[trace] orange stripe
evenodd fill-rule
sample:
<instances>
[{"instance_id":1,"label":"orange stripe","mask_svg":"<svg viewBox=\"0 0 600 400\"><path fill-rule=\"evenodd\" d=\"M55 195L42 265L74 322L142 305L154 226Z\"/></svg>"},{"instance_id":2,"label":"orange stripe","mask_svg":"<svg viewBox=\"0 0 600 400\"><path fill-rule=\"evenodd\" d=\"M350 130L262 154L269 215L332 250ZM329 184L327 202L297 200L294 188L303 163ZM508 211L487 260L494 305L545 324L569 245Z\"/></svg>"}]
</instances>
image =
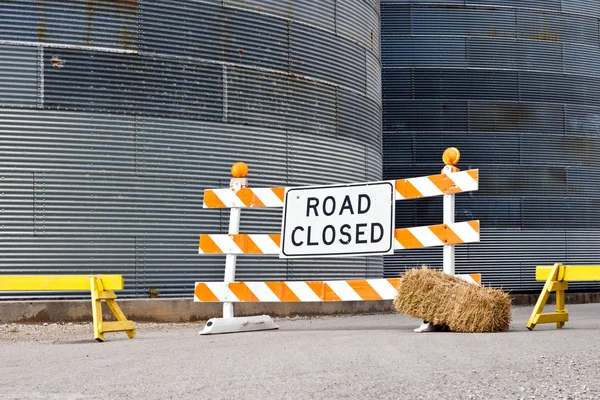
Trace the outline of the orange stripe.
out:
<instances>
[{"instance_id":1,"label":"orange stripe","mask_svg":"<svg viewBox=\"0 0 600 400\"><path fill-rule=\"evenodd\" d=\"M408 229L404 228L395 230L395 239L405 248L420 248L424 246Z\"/></svg>"},{"instance_id":2,"label":"orange stripe","mask_svg":"<svg viewBox=\"0 0 600 400\"><path fill-rule=\"evenodd\" d=\"M347 282L352 289L354 289L357 294L364 300L382 300L382 297L368 284L366 280L351 280Z\"/></svg>"},{"instance_id":3,"label":"orange stripe","mask_svg":"<svg viewBox=\"0 0 600 400\"><path fill-rule=\"evenodd\" d=\"M423 197L423 195L410 181L406 180L405 183L405 191L403 195L403 197L408 198L418 198Z\"/></svg>"},{"instance_id":4,"label":"orange stripe","mask_svg":"<svg viewBox=\"0 0 600 400\"><path fill-rule=\"evenodd\" d=\"M254 294L247 286L244 282L232 282L228 284L229 289L240 301L245 302L258 302L259 300Z\"/></svg>"},{"instance_id":5,"label":"orange stripe","mask_svg":"<svg viewBox=\"0 0 600 400\"><path fill-rule=\"evenodd\" d=\"M272 188L273 193L283 202L284 202L285 188Z\"/></svg>"},{"instance_id":6,"label":"orange stripe","mask_svg":"<svg viewBox=\"0 0 600 400\"><path fill-rule=\"evenodd\" d=\"M212 239L209 235L201 235L200 238L200 249L204 252L202 253L211 254L223 254L223 252Z\"/></svg>"},{"instance_id":7,"label":"orange stripe","mask_svg":"<svg viewBox=\"0 0 600 400\"><path fill-rule=\"evenodd\" d=\"M206 302L218 302L220 301L208 287L205 283L199 283L196 287L194 292L196 297L201 301Z\"/></svg>"},{"instance_id":8,"label":"orange stripe","mask_svg":"<svg viewBox=\"0 0 600 400\"><path fill-rule=\"evenodd\" d=\"M429 226L430 231L431 231L446 244L458 244L464 242L460 238L455 232L451 230L449 226L445 224Z\"/></svg>"},{"instance_id":9,"label":"orange stripe","mask_svg":"<svg viewBox=\"0 0 600 400\"><path fill-rule=\"evenodd\" d=\"M301 301L287 285L283 282L264 282L282 302L299 302Z\"/></svg>"},{"instance_id":10,"label":"orange stripe","mask_svg":"<svg viewBox=\"0 0 600 400\"><path fill-rule=\"evenodd\" d=\"M337 295L328 285L321 281L307 281L306 283L315 293L322 301L342 301Z\"/></svg>"},{"instance_id":11,"label":"orange stripe","mask_svg":"<svg viewBox=\"0 0 600 400\"><path fill-rule=\"evenodd\" d=\"M472 278L480 285L481 285L481 274L469 274L471 277Z\"/></svg>"},{"instance_id":12,"label":"orange stripe","mask_svg":"<svg viewBox=\"0 0 600 400\"><path fill-rule=\"evenodd\" d=\"M263 252L250 237L246 234L233 234L229 235L242 251L243 253L248 254L263 254Z\"/></svg>"},{"instance_id":13,"label":"orange stripe","mask_svg":"<svg viewBox=\"0 0 600 400\"><path fill-rule=\"evenodd\" d=\"M479 174L479 170L470 170L466 171L474 180L478 181Z\"/></svg>"},{"instance_id":14,"label":"orange stripe","mask_svg":"<svg viewBox=\"0 0 600 400\"><path fill-rule=\"evenodd\" d=\"M268 234L268 235L278 247L281 247L281 235L279 234Z\"/></svg>"},{"instance_id":15,"label":"orange stripe","mask_svg":"<svg viewBox=\"0 0 600 400\"><path fill-rule=\"evenodd\" d=\"M227 207L220 199L215 193L213 190L205 190L204 195L204 205L208 208L227 208Z\"/></svg>"},{"instance_id":16,"label":"orange stripe","mask_svg":"<svg viewBox=\"0 0 600 400\"><path fill-rule=\"evenodd\" d=\"M429 178L443 193L448 194L457 193L462 192L462 189L455 184L446 174L439 174L441 175L430 176Z\"/></svg>"},{"instance_id":17,"label":"orange stripe","mask_svg":"<svg viewBox=\"0 0 600 400\"><path fill-rule=\"evenodd\" d=\"M468 223L475 231L479 232L480 224L481 223L477 220L473 221L468 221Z\"/></svg>"},{"instance_id":18,"label":"orange stripe","mask_svg":"<svg viewBox=\"0 0 600 400\"><path fill-rule=\"evenodd\" d=\"M264 203L257 197L253 190L248 188L240 189L236 194L242 201L247 207L265 207Z\"/></svg>"},{"instance_id":19,"label":"orange stripe","mask_svg":"<svg viewBox=\"0 0 600 400\"><path fill-rule=\"evenodd\" d=\"M386 280L396 288L399 286L401 278L391 278Z\"/></svg>"}]
</instances>

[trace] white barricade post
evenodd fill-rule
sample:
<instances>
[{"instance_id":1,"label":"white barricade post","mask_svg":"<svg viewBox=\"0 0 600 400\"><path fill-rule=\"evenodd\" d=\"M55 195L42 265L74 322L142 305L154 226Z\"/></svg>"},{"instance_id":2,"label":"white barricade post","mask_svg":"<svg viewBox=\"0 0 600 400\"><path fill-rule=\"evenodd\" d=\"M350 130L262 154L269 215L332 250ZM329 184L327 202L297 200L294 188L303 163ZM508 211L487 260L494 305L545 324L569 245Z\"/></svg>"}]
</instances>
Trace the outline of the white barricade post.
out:
<instances>
[{"instance_id":1,"label":"white barricade post","mask_svg":"<svg viewBox=\"0 0 600 400\"><path fill-rule=\"evenodd\" d=\"M233 302L313 302L391 300L396 296L399 279L375 279L328 281L252 282L235 282L236 256L242 254L278 255L282 258L363 256L391 254L396 250L437 246L444 246L444 272L454 274L454 244L479 242L479 221L475 220L455 223L454 218L454 194L478 190L478 170L459 171L455 166L461 156L456 148L448 148L443 157L446 166L439 175L387 181L291 188L248 188L246 178L248 167L242 163L236 163L232 168L233 177L229 189L207 189L204 193L204 208L231 208L229 234L201 234L199 245L199 254L227 254L224 282L195 282L194 300L198 302L223 302L223 318L211 318L200 333L207 334L273 329L278 328L269 316L234 317ZM444 224L395 229L395 201L428 197L444 196ZM281 232L277 234L239 234L241 208L283 208ZM480 274L456 275L472 283L480 283Z\"/></svg>"}]
</instances>

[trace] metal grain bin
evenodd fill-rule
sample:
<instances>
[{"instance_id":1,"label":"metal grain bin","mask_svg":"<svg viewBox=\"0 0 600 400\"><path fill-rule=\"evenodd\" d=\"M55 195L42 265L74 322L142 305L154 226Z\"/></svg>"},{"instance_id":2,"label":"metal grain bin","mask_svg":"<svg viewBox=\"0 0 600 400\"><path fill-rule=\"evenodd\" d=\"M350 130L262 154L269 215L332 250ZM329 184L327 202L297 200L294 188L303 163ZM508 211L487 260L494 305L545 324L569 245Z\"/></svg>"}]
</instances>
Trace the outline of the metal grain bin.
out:
<instances>
[{"instance_id":1,"label":"metal grain bin","mask_svg":"<svg viewBox=\"0 0 600 400\"><path fill-rule=\"evenodd\" d=\"M484 283L518 292L537 291L542 284L535 282L535 266L556 263L600 263L600 186L594 176L600 164L600 46L598 28L600 0L569 0L521 1L505 0L385 1L381 3L383 84L384 178L396 178L438 173L442 165L441 155L446 146L457 146L462 152L460 168L480 168L480 191L469 195L457 195L456 220L482 219L482 243L457 246L457 272L482 272ZM411 226L442 222L442 199L399 203L397 210L397 226ZM386 259L385 275L394 276L407 268L426 263L441 267L442 249L402 252ZM598 285L586 283L571 288L598 289Z\"/></svg>"},{"instance_id":2,"label":"metal grain bin","mask_svg":"<svg viewBox=\"0 0 600 400\"><path fill-rule=\"evenodd\" d=\"M125 275L127 296L146 296L152 286L164 296L192 296L195 280L222 281L225 257L198 256L199 233L227 233L228 210L202 210L203 189L228 186L231 164L242 160L250 165L249 183L252 187L349 182L382 179L379 1L233 0L205 1L25 0L0 2L0 268L0 274L118 273ZM355 277L382 277L382 258L331 260L280 261L275 257L239 257L238 279L250 280ZM281 211L243 211L241 232L279 233Z\"/></svg>"}]
</instances>

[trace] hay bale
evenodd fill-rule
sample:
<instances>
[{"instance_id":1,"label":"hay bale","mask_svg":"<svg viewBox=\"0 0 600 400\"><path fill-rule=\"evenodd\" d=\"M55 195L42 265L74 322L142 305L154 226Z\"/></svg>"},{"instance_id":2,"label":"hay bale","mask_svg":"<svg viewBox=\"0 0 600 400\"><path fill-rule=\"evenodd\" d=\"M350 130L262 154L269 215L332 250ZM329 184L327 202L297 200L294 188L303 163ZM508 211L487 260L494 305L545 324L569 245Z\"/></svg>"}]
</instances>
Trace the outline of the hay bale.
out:
<instances>
[{"instance_id":1,"label":"hay bale","mask_svg":"<svg viewBox=\"0 0 600 400\"><path fill-rule=\"evenodd\" d=\"M501 290L481 287L464 281L459 278L445 274L441 271L426 268L409 270L401 277L401 281L398 287L398 294L394 301L394 306L398 312L439 325L445 325L455 332L499 332L508 330L511 318L511 299L509 295Z\"/></svg>"}]
</instances>

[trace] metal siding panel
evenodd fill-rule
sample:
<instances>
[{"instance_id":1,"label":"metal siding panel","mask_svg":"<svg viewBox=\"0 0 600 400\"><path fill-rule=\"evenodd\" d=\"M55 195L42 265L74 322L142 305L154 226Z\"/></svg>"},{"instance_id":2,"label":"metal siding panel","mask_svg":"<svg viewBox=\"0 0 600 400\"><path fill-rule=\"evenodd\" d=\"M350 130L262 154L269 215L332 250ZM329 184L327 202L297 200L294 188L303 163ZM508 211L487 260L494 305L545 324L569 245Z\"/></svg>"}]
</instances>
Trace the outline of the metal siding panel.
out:
<instances>
[{"instance_id":1,"label":"metal siding panel","mask_svg":"<svg viewBox=\"0 0 600 400\"><path fill-rule=\"evenodd\" d=\"M564 52L564 72L570 74L600 76L600 48L596 46L585 46L570 44L563 44Z\"/></svg>"},{"instance_id":2,"label":"metal siding panel","mask_svg":"<svg viewBox=\"0 0 600 400\"><path fill-rule=\"evenodd\" d=\"M564 194L559 194L553 195L549 191L547 197L528 197L524 198L522 203L523 223L523 228L530 229L551 227L558 229L579 229L585 227L593 228L600 225L600 201L596 198L579 198L574 196L568 197Z\"/></svg>"},{"instance_id":3,"label":"metal siding panel","mask_svg":"<svg viewBox=\"0 0 600 400\"><path fill-rule=\"evenodd\" d=\"M212 5L195 1L186 0L174 2L142 2L140 14L140 23L143 27L140 40L141 51L183 58L216 60L231 63L288 71L288 41L289 29L286 21L263 14L224 8L218 5Z\"/></svg>"},{"instance_id":4,"label":"metal siding panel","mask_svg":"<svg viewBox=\"0 0 600 400\"><path fill-rule=\"evenodd\" d=\"M223 4L227 6L241 8L261 13L269 14L322 28L331 31L335 31L335 0L321 0L317 2L313 0L223 0Z\"/></svg>"},{"instance_id":5,"label":"metal siding panel","mask_svg":"<svg viewBox=\"0 0 600 400\"><path fill-rule=\"evenodd\" d=\"M44 65L45 87L45 103L48 108L78 111L129 113L147 115L198 118L213 120L221 120L223 111L222 96L222 66L214 65L121 54L107 54L103 52L60 49L55 52L65 63L63 68L53 68L50 54L46 53Z\"/></svg>"},{"instance_id":6,"label":"metal siding panel","mask_svg":"<svg viewBox=\"0 0 600 400\"><path fill-rule=\"evenodd\" d=\"M587 77L572 75L552 74L528 72L519 72L520 96L521 101L530 102L542 102L565 103L600 106L600 99L597 95L600 91L600 77Z\"/></svg>"},{"instance_id":7,"label":"metal siding panel","mask_svg":"<svg viewBox=\"0 0 600 400\"><path fill-rule=\"evenodd\" d=\"M466 59L465 38L457 38L423 37L405 36L382 36L382 49L390 49L401 48L405 51L399 52L392 52L389 56L385 58L384 68L397 67L466 67L467 63Z\"/></svg>"},{"instance_id":8,"label":"metal siding panel","mask_svg":"<svg viewBox=\"0 0 600 400\"><path fill-rule=\"evenodd\" d=\"M126 174L83 174L52 172L35 173L34 181L35 195L35 234L49 236L72 235L95 235L114 236L143 234L147 235L168 233L179 234L196 229L208 216L202 212L202 180L167 177L142 177Z\"/></svg>"},{"instance_id":9,"label":"metal siding panel","mask_svg":"<svg viewBox=\"0 0 600 400\"><path fill-rule=\"evenodd\" d=\"M468 100L517 100L519 91L517 72L503 71L461 70L418 70L413 71L414 77L414 85L415 99L445 99Z\"/></svg>"},{"instance_id":10,"label":"metal siding panel","mask_svg":"<svg viewBox=\"0 0 600 400\"><path fill-rule=\"evenodd\" d=\"M509 39L487 38L469 38L467 41L467 59L469 67L526 70L536 70L552 72L563 72L562 45L558 43Z\"/></svg>"},{"instance_id":11,"label":"metal siding panel","mask_svg":"<svg viewBox=\"0 0 600 400\"><path fill-rule=\"evenodd\" d=\"M14 168L24 171L72 170L133 172L135 168L135 121L134 117L118 116L111 116L104 114L74 113L54 111L0 109L0 165L6 168Z\"/></svg>"},{"instance_id":12,"label":"metal siding panel","mask_svg":"<svg viewBox=\"0 0 600 400\"><path fill-rule=\"evenodd\" d=\"M292 26L290 38L290 71L294 74L309 76L330 82L333 82L361 93L366 93L366 69L365 50L352 42L339 38L334 34L307 27L297 30Z\"/></svg>"},{"instance_id":13,"label":"metal siding panel","mask_svg":"<svg viewBox=\"0 0 600 400\"><path fill-rule=\"evenodd\" d=\"M228 121L234 123L251 124L259 126L268 126L284 129L306 130L326 134L334 135L336 130L335 101L335 88L321 83L266 72L254 71L237 68L228 68Z\"/></svg>"},{"instance_id":14,"label":"metal siding panel","mask_svg":"<svg viewBox=\"0 0 600 400\"><path fill-rule=\"evenodd\" d=\"M516 37L515 15L515 11L505 10L471 9L459 8L413 7L411 10L411 33L415 35L439 35L440 31L445 36L466 36L511 37Z\"/></svg>"},{"instance_id":15,"label":"metal siding panel","mask_svg":"<svg viewBox=\"0 0 600 400\"><path fill-rule=\"evenodd\" d=\"M594 136L600 133L600 107L579 106L570 104L566 104L565 107L566 133L567 135L588 136Z\"/></svg>"},{"instance_id":16,"label":"metal siding panel","mask_svg":"<svg viewBox=\"0 0 600 400\"><path fill-rule=\"evenodd\" d=\"M600 2L597 0L562 0L562 11L565 13L570 13L584 15L589 15L597 18L600 13Z\"/></svg>"},{"instance_id":17,"label":"metal siding panel","mask_svg":"<svg viewBox=\"0 0 600 400\"><path fill-rule=\"evenodd\" d=\"M0 46L0 80L0 106L9 107L20 107L35 108L38 103L38 49L34 48L11 46Z\"/></svg>"},{"instance_id":18,"label":"metal siding panel","mask_svg":"<svg viewBox=\"0 0 600 400\"><path fill-rule=\"evenodd\" d=\"M398 69L384 68L382 71L382 96L384 104L390 100L408 100L412 98L412 93L411 89L412 81L412 72L407 69Z\"/></svg>"},{"instance_id":19,"label":"metal siding panel","mask_svg":"<svg viewBox=\"0 0 600 400\"><path fill-rule=\"evenodd\" d=\"M249 166L251 187L266 186L285 186L287 182L287 131L234 125L181 120L144 118L138 121L136 139L136 162L138 174L159 175L211 179L213 188L228 187L229 183L231 165L239 160L243 161ZM253 147L247 144L253 142Z\"/></svg>"},{"instance_id":20,"label":"metal siding panel","mask_svg":"<svg viewBox=\"0 0 600 400\"><path fill-rule=\"evenodd\" d=\"M465 0L464 2L466 6L477 6L500 7L522 8L527 9L540 9L554 11L561 11L561 0L529 0L525 1L521 0Z\"/></svg>"},{"instance_id":21,"label":"metal siding panel","mask_svg":"<svg viewBox=\"0 0 600 400\"><path fill-rule=\"evenodd\" d=\"M384 36L399 35L411 35L411 9L409 5L396 2L389 2L383 1L381 4L381 21L382 41ZM386 51L385 58L389 57L392 54ZM383 46L382 47L382 51L384 51Z\"/></svg>"},{"instance_id":22,"label":"metal siding panel","mask_svg":"<svg viewBox=\"0 0 600 400\"><path fill-rule=\"evenodd\" d=\"M448 102L432 101L388 101L384 102L383 116L384 130L425 131L455 131L464 132L468 130L467 109L468 105L466 101L452 101Z\"/></svg>"},{"instance_id":23,"label":"metal siding panel","mask_svg":"<svg viewBox=\"0 0 600 400\"><path fill-rule=\"evenodd\" d=\"M564 106L556 104L532 103L484 102L469 102L469 130L472 132L487 132L526 133L541 133L549 135L564 135Z\"/></svg>"},{"instance_id":24,"label":"metal siding panel","mask_svg":"<svg viewBox=\"0 0 600 400\"><path fill-rule=\"evenodd\" d=\"M4 171L0 174L0 233L3 236L18 235L33 235L33 222L34 218L33 211L34 200L33 189L33 174L24 172L7 172L7 168L3 168Z\"/></svg>"},{"instance_id":25,"label":"metal siding panel","mask_svg":"<svg viewBox=\"0 0 600 400\"><path fill-rule=\"evenodd\" d=\"M374 52L379 58L380 54L380 23L379 16L373 8L366 6L363 0L348 0L344 1L336 1L336 33L344 37L354 40L367 49Z\"/></svg>"},{"instance_id":26,"label":"metal siding panel","mask_svg":"<svg viewBox=\"0 0 600 400\"><path fill-rule=\"evenodd\" d=\"M579 167L600 167L600 139L594 138L560 136L527 135L520 138L520 144L521 152L520 161L521 165L572 166L577 171ZM572 171L569 167L568 172Z\"/></svg>"},{"instance_id":27,"label":"metal siding panel","mask_svg":"<svg viewBox=\"0 0 600 400\"><path fill-rule=\"evenodd\" d=\"M351 92L340 89L338 92L338 101L339 127L338 131L339 137L363 143L380 146L381 144L381 110L380 105L365 97L357 96Z\"/></svg>"},{"instance_id":28,"label":"metal siding panel","mask_svg":"<svg viewBox=\"0 0 600 400\"><path fill-rule=\"evenodd\" d=\"M84 0L63 1L59 0L37 1L37 12L38 18L36 30L38 40L44 42L62 44L107 47L126 50L136 50L138 46L138 1L95 0L92 2Z\"/></svg>"},{"instance_id":29,"label":"metal siding panel","mask_svg":"<svg viewBox=\"0 0 600 400\"><path fill-rule=\"evenodd\" d=\"M366 62L366 73L367 85L366 92L368 97L379 105L381 105L382 97L382 69L380 59L376 57L373 53L367 50L366 53Z\"/></svg>"},{"instance_id":30,"label":"metal siding panel","mask_svg":"<svg viewBox=\"0 0 600 400\"><path fill-rule=\"evenodd\" d=\"M575 16L567 14L555 14L538 12L524 11L519 10L517 13L517 23L518 37L522 39L527 39L558 42L570 42L597 46L599 42L598 23L598 19L596 18L581 16Z\"/></svg>"},{"instance_id":31,"label":"metal siding panel","mask_svg":"<svg viewBox=\"0 0 600 400\"><path fill-rule=\"evenodd\" d=\"M556 262L562 262L567 265L571 264L590 265L596 265L600 264L600 231L595 230L577 231L568 230L566 233L567 255L565 260L559 260ZM588 281L590 282L569 282L569 291L578 290L600 290L600 282Z\"/></svg>"}]
</instances>

